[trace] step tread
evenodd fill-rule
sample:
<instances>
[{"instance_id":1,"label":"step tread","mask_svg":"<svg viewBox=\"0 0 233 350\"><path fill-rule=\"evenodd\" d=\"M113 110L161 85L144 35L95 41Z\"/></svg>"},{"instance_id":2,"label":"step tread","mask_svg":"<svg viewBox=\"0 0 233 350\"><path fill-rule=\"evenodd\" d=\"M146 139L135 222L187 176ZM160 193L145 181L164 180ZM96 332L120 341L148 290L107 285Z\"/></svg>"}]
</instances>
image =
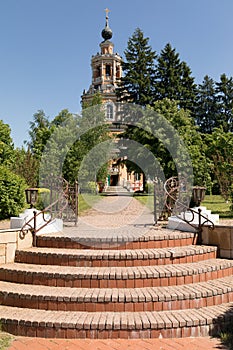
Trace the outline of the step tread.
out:
<instances>
[{"instance_id":1,"label":"step tread","mask_svg":"<svg viewBox=\"0 0 233 350\"><path fill-rule=\"evenodd\" d=\"M98 330L109 329L135 330L142 329L163 329L183 327L188 327L202 325L208 325L213 323L220 319L226 319L232 317L233 311L232 312L233 303L221 304L223 305L205 307L198 309L190 309L167 311L127 312L94 312L66 311L34 310L23 308L4 306L0 305L0 319L2 324L6 323L9 324L11 323L29 326L72 328L81 329L94 329Z\"/></svg>"},{"instance_id":2,"label":"step tread","mask_svg":"<svg viewBox=\"0 0 233 350\"><path fill-rule=\"evenodd\" d=\"M113 243L139 241L149 241L170 239L171 240L177 239L193 238L195 235L195 233L168 229L159 227L158 228L152 227L145 233L137 232L130 232L130 229L126 234L122 234L111 232L111 235L109 235L109 231L105 232L104 230L101 232L80 231L72 235L72 233L66 235L60 232L47 235L48 234L38 234L39 239L46 240L65 241L69 242L72 241L82 243L86 241L89 242L101 243L102 242L106 243L107 242Z\"/></svg>"},{"instance_id":3,"label":"step tread","mask_svg":"<svg viewBox=\"0 0 233 350\"><path fill-rule=\"evenodd\" d=\"M92 260L100 260L104 259L109 260L109 259L114 260L148 259L171 258L175 258L195 255L199 255L203 254L217 251L217 247L213 246L200 246L188 245L190 246L176 247L159 248L143 249L135 249L115 250L103 249L99 250L83 249L77 249L45 248L30 248L17 250L16 253L22 255L26 254L30 254L42 256L50 255L51 256L62 256L60 257L69 256L79 259Z\"/></svg>"},{"instance_id":4,"label":"step tread","mask_svg":"<svg viewBox=\"0 0 233 350\"><path fill-rule=\"evenodd\" d=\"M233 292L233 281L232 277L223 277L225 278L217 279L212 281L195 283L191 284L175 286L161 287L127 288L115 288L111 289L105 288L83 288L61 287L55 287L36 285L31 285L0 281L0 295L4 296L8 295L33 299L37 298L49 300L56 300L70 302L109 302L116 303L121 302L125 303L130 302L149 302L191 299L196 299L204 297L210 297L216 295L221 295L226 293Z\"/></svg>"},{"instance_id":5,"label":"step tread","mask_svg":"<svg viewBox=\"0 0 233 350\"><path fill-rule=\"evenodd\" d=\"M26 273L28 274L33 273L46 275L47 274L51 274L65 278L69 278L71 276L81 279L122 279L155 278L192 275L214 271L233 267L233 260L223 259L210 259L199 262L166 265L146 266L120 267L87 267L65 266L59 266L59 268L55 265L41 265L18 263L10 263L1 265L0 272L9 271L7 272Z\"/></svg>"}]
</instances>

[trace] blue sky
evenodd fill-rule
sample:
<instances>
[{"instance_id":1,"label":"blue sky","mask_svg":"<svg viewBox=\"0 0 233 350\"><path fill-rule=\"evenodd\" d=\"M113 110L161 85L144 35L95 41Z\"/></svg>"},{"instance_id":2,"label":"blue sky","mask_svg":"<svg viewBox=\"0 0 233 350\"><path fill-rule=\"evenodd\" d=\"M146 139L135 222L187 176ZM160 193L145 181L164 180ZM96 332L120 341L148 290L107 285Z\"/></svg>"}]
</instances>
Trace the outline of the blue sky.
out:
<instances>
[{"instance_id":1,"label":"blue sky","mask_svg":"<svg viewBox=\"0 0 233 350\"><path fill-rule=\"evenodd\" d=\"M99 51L99 44L102 39L100 34L105 24L105 14L104 10L107 6L111 11L109 15L115 47L115 51L123 55L128 39L137 27L141 28L146 36L150 38L150 44L155 51L159 53L169 41L179 54L181 59L187 62L192 71L197 83L201 83L205 74L209 75L217 81L222 73L233 77L233 0L105 0L0 0L0 118L11 127L13 140L16 146L21 146L28 137L29 123L32 119L34 113L41 108L52 120L63 108L68 108L70 112L76 113L80 111L80 97L83 90L89 87L91 80L91 73L90 64L91 56Z\"/></svg>"}]
</instances>

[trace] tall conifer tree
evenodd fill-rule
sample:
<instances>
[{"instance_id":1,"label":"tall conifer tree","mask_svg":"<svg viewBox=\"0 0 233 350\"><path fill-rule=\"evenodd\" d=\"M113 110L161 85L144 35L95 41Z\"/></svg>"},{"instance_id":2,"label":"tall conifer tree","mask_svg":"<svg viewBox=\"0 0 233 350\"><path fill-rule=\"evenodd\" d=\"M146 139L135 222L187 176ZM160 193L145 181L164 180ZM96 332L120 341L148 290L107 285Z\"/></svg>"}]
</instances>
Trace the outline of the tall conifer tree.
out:
<instances>
[{"instance_id":1,"label":"tall conifer tree","mask_svg":"<svg viewBox=\"0 0 233 350\"><path fill-rule=\"evenodd\" d=\"M150 38L145 38L143 33L138 27L133 34L131 38L129 38L127 47L124 53L126 59L122 66L123 71L124 75L119 83L119 87L117 91L118 96L120 101L130 102L144 106L148 105L153 103L154 99L154 88L155 68L155 64L156 54L148 43Z\"/></svg>"},{"instance_id":2,"label":"tall conifer tree","mask_svg":"<svg viewBox=\"0 0 233 350\"><path fill-rule=\"evenodd\" d=\"M197 99L197 106L195 115L196 123L200 128L200 131L204 133L211 133L214 128L218 126L218 117L219 109L217 100L216 95L216 85L213 79L206 75L203 80L202 84L199 84L198 88Z\"/></svg>"},{"instance_id":3,"label":"tall conifer tree","mask_svg":"<svg viewBox=\"0 0 233 350\"><path fill-rule=\"evenodd\" d=\"M224 131L226 132L231 131L233 131L233 79L232 77L228 78L225 73L220 76L220 82L216 83L216 89L217 97L219 104L219 118L217 127L218 126L222 126Z\"/></svg>"},{"instance_id":4,"label":"tall conifer tree","mask_svg":"<svg viewBox=\"0 0 233 350\"><path fill-rule=\"evenodd\" d=\"M196 86L194 82L194 79L191 75L191 71L188 65L184 61L180 61L179 55L169 42L161 52L158 58L157 72L156 77L156 97L159 101L165 98L178 101L179 106L186 109L193 111L195 102L196 94Z\"/></svg>"}]
</instances>

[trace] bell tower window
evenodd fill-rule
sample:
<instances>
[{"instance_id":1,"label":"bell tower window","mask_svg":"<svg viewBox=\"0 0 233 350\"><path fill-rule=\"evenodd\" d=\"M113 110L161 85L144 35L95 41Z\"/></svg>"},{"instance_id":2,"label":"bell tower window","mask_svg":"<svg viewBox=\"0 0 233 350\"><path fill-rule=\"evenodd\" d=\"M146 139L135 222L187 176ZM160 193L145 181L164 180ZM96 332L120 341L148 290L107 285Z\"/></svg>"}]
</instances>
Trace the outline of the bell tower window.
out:
<instances>
[{"instance_id":1,"label":"bell tower window","mask_svg":"<svg viewBox=\"0 0 233 350\"><path fill-rule=\"evenodd\" d=\"M112 120L114 116L114 111L113 106L110 102L109 104L107 104L106 112L106 116L108 120Z\"/></svg>"},{"instance_id":2,"label":"bell tower window","mask_svg":"<svg viewBox=\"0 0 233 350\"><path fill-rule=\"evenodd\" d=\"M108 64L106 64L106 76L109 77L111 76L111 66Z\"/></svg>"}]
</instances>

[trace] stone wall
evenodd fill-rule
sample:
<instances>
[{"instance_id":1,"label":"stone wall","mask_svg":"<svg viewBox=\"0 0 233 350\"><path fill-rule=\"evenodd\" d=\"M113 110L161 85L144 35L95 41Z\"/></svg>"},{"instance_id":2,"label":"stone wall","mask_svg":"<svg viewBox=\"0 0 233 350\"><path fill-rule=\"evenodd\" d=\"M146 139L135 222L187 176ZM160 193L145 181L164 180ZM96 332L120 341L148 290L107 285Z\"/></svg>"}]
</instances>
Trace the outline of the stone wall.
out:
<instances>
[{"instance_id":1,"label":"stone wall","mask_svg":"<svg viewBox=\"0 0 233 350\"><path fill-rule=\"evenodd\" d=\"M202 238L203 240L203 244L212 245L214 245L218 247L219 252L219 256L222 258L233 258L233 226L228 226L216 225L214 229L212 231L209 227L205 226L203 228Z\"/></svg>"},{"instance_id":2,"label":"stone wall","mask_svg":"<svg viewBox=\"0 0 233 350\"><path fill-rule=\"evenodd\" d=\"M15 254L16 249L19 249L32 247L32 236L30 232L27 233L24 239L21 239L19 235L19 230L9 229L5 230L0 230L0 264L12 262L14 262Z\"/></svg>"}]
</instances>

